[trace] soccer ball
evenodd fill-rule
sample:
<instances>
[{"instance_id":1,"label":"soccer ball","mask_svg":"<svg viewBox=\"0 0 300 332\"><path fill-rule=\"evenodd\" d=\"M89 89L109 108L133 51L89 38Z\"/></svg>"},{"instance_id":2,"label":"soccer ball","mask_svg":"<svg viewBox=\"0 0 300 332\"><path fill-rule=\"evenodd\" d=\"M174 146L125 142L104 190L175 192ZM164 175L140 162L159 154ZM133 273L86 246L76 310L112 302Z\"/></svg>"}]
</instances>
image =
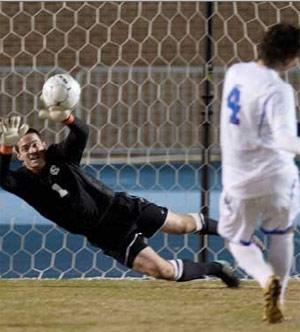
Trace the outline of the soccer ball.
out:
<instances>
[{"instance_id":1,"label":"soccer ball","mask_svg":"<svg viewBox=\"0 0 300 332\"><path fill-rule=\"evenodd\" d=\"M44 104L47 108L54 106L59 106L65 109L71 109L79 102L80 96L81 91L79 83L71 76L67 74L58 74L51 77L44 83L42 91L42 100Z\"/></svg>"}]
</instances>

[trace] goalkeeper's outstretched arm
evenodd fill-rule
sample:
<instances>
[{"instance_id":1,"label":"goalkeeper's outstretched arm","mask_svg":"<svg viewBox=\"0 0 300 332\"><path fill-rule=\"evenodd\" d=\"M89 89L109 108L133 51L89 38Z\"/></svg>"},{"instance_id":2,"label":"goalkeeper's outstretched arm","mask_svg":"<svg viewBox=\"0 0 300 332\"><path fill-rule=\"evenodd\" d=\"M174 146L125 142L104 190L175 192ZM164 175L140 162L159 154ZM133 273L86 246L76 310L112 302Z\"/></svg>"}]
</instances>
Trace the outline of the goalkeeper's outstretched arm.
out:
<instances>
[{"instance_id":1,"label":"goalkeeper's outstretched arm","mask_svg":"<svg viewBox=\"0 0 300 332\"><path fill-rule=\"evenodd\" d=\"M70 132L64 141L59 144L58 147L66 158L71 161L79 164L82 157L82 155L87 143L89 132L89 127L80 120L71 114L63 123L69 127Z\"/></svg>"},{"instance_id":2,"label":"goalkeeper's outstretched arm","mask_svg":"<svg viewBox=\"0 0 300 332\"><path fill-rule=\"evenodd\" d=\"M63 123L69 127L70 131L66 139L56 146L64 157L66 159L79 165L83 152L86 146L89 132L89 127L73 115L71 110L64 109L60 107L51 107L48 109L39 111L39 117L43 119L47 119L51 121Z\"/></svg>"},{"instance_id":3,"label":"goalkeeper's outstretched arm","mask_svg":"<svg viewBox=\"0 0 300 332\"><path fill-rule=\"evenodd\" d=\"M16 176L17 176L16 172L10 170L10 164L12 156L13 150L13 146L15 146L20 138L26 133L29 128L27 124L21 124L21 117L10 117L10 118L0 121L0 134L1 138L0 151L0 186L4 189L13 193L17 187L17 181Z\"/></svg>"},{"instance_id":4,"label":"goalkeeper's outstretched arm","mask_svg":"<svg viewBox=\"0 0 300 332\"><path fill-rule=\"evenodd\" d=\"M3 145L1 145L0 148L0 185L3 189L7 190L13 186L14 179L11 173L10 169L10 165L12 153L12 149L7 148Z\"/></svg>"}]
</instances>

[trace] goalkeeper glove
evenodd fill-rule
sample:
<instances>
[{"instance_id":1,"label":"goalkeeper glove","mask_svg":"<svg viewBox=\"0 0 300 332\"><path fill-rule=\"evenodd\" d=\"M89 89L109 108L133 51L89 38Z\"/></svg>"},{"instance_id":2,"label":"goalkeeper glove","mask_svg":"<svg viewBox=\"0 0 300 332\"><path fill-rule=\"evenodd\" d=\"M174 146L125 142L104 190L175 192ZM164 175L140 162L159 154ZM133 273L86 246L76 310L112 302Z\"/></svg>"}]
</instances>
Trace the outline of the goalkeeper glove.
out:
<instances>
[{"instance_id":1,"label":"goalkeeper glove","mask_svg":"<svg viewBox=\"0 0 300 332\"><path fill-rule=\"evenodd\" d=\"M62 108L58 106L53 106L46 110L44 109L39 111L39 117L42 119L48 119L55 122L62 122L66 120L70 117L72 111L67 109L67 110Z\"/></svg>"},{"instance_id":2,"label":"goalkeeper glove","mask_svg":"<svg viewBox=\"0 0 300 332\"><path fill-rule=\"evenodd\" d=\"M8 118L1 121L0 126L0 134L2 131L2 143L3 145L12 146L16 145L21 137L25 135L29 128L30 127L26 124L22 124L21 126L21 117L19 116L13 116Z\"/></svg>"}]
</instances>

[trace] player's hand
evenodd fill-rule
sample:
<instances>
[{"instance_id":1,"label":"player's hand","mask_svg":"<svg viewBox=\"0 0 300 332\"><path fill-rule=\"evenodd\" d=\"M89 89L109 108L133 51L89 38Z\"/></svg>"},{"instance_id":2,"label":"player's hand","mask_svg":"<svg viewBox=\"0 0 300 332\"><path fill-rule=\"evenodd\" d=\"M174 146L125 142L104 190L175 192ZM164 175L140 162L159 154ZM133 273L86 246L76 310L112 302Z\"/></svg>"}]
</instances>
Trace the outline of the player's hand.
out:
<instances>
[{"instance_id":1,"label":"player's hand","mask_svg":"<svg viewBox=\"0 0 300 332\"><path fill-rule=\"evenodd\" d=\"M1 121L0 124L0 134L2 131L2 144L5 145L12 146L16 145L20 138L24 135L25 135L29 128L30 127L26 124L22 124L21 126L21 117L19 116L13 116L8 118Z\"/></svg>"},{"instance_id":2,"label":"player's hand","mask_svg":"<svg viewBox=\"0 0 300 332\"><path fill-rule=\"evenodd\" d=\"M55 122L62 122L66 120L70 117L72 111L64 109L58 106L54 106L47 109L43 109L39 111L39 117L42 119L48 119Z\"/></svg>"}]
</instances>

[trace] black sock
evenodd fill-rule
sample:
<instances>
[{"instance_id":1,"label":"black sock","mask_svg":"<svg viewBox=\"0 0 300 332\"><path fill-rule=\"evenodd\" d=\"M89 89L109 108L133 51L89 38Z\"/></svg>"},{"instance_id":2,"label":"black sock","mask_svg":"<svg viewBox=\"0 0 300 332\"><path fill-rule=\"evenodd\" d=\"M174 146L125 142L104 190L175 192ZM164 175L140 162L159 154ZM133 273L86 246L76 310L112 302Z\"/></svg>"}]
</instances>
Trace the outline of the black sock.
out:
<instances>
[{"instance_id":1,"label":"black sock","mask_svg":"<svg viewBox=\"0 0 300 332\"><path fill-rule=\"evenodd\" d=\"M191 261L185 260L183 260L183 271L182 276L177 280L180 282L192 280L197 279L202 279L208 275L217 276L220 271L221 267L220 264L212 262L208 263L196 263Z\"/></svg>"},{"instance_id":2,"label":"black sock","mask_svg":"<svg viewBox=\"0 0 300 332\"><path fill-rule=\"evenodd\" d=\"M219 223L215 220L207 217L205 217L202 215L201 214L200 219L202 216L203 227L199 232L199 234L217 235L219 235L217 230L218 224Z\"/></svg>"}]
</instances>

